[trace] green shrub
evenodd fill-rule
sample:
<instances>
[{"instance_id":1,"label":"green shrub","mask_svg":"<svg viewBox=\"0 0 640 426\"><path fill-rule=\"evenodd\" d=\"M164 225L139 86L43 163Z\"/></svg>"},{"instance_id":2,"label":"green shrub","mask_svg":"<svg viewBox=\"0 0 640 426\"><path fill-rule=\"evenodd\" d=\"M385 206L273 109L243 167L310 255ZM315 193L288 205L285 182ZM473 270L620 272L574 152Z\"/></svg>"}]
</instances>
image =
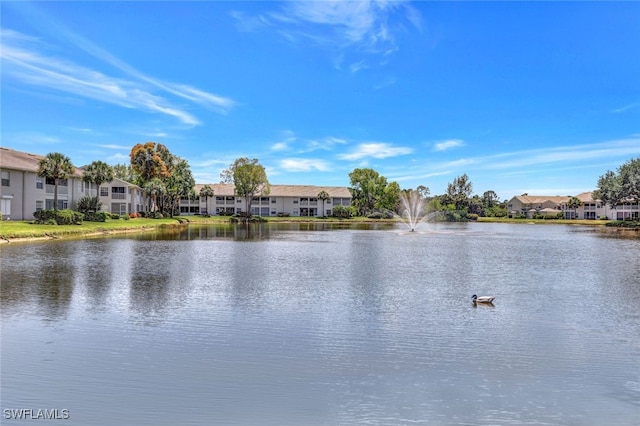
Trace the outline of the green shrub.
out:
<instances>
[{"instance_id":1,"label":"green shrub","mask_svg":"<svg viewBox=\"0 0 640 426\"><path fill-rule=\"evenodd\" d=\"M66 209L64 210L42 210L34 212L35 222L37 224L53 224L62 225L81 224L84 217L82 213Z\"/></svg>"},{"instance_id":2,"label":"green shrub","mask_svg":"<svg viewBox=\"0 0 640 426\"><path fill-rule=\"evenodd\" d=\"M92 222L106 222L107 217L110 217L109 213L101 211L97 211L99 212L89 212L85 214L84 219L85 221Z\"/></svg>"},{"instance_id":3,"label":"green shrub","mask_svg":"<svg viewBox=\"0 0 640 426\"><path fill-rule=\"evenodd\" d=\"M468 215L468 219L472 221L477 221L479 216L478 215L478 214L473 213Z\"/></svg>"},{"instance_id":4,"label":"green shrub","mask_svg":"<svg viewBox=\"0 0 640 426\"><path fill-rule=\"evenodd\" d=\"M341 218L352 218L355 214L355 208L351 206L347 207L339 205L335 206L332 212L332 216L334 217Z\"/></svg>"},{"instance_id":5,"label":"green shrub","mask_svg":"<svg viewBox=\"0 0 640 426\"><path fill-rule=\"evenodd\" d=\"M81 213L96 212L100 210L102 205L98 197L84 196L77 201L76 210Z\"/></svg>"},{"instance_id":6,"label":"green shrub","mask_svg":"<svg viewBox=\"0 0 640 426\"><path fill-rule=\"evenodd\" d=\"M118 220L121 218L120 215L121 214L115 213L110 213L109 216L111 219Z\"/></svg>"},{"instance_id":7,"label":"green shrub","mask_svg":"<svg viewBox=\"0 0 640 426\"><path fill-rule=\"evenodd\" d=\"M125 215L120 216L121 219L126 220L130 220L130 216L127 214L123 214Z\"/></svg>"}]
</instances>

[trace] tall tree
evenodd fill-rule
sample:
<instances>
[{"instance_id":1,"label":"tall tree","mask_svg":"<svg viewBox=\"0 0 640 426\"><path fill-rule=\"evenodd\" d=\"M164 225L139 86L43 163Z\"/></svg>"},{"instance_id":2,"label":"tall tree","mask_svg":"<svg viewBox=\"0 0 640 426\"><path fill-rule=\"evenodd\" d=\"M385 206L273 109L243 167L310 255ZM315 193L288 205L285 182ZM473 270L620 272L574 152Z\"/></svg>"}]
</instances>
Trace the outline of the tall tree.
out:
<instances>
[{"instance_id":1,"label":"tall tree","mask_svg":"<svg viewBox=\"0 0 640 426\"><path fill-rule=\"evenodd\" d=\"M593 194L593 199L599 199L613 208L617 205L626 202L631 202L640 203L640 157L627 161L617 169L617 174L612 171L608 171L598 179L598 188Z\"/></svg>"},{"instance_id":2,"label":"tall tree","mask_svg":"<svg viewBox=\"0 0 640 426\"><path fill-rule=\"evenodd\" d=\"M83 176L83 181L92 184L96 184L96 198L99 198L99 189L101 184L103 183L112 181L114 179L114 175L113 168L105 162L97 160L91 163L86 167Z\"/></svg>"},{"instance_id":3,"label":"tall tree","mask_svg":"<svg viewBox=\"0 0 640 426\"><path fill-rule=\"evenodd\" d=\"M175 215L178 210L179 212L179 202L181 198L188 197L193 190L195 183L195 181L190 170L188 162L184 159L175 156L172 162L173 166L171 175L164 180L169 207L168 211L171 216Z\"/></svg>"},{"instance_id":4,"label":"tall tree","mask_svg":"<svg viewBox=\"0 0 640 426\"><path fill-rule=\"evenodd\" d=\"M419 185L416 189L417 193L424 199L427 199L430 195L430 189L427 187L423 185Z\"/></svg>"},{"instance_id":5,"label":"tall tree","mask_svg":"<svg viewBox=\"0 0 640 426\"><path fill-rule=\"evenodd\" d=\"M154 212L158 210L158 200L166 194L166 187L164 183L160 178L154 178L148 181L147 181L142 190L148 195L149 199L149 212Z\"/></svg>"},{"instance_id":6,"label":"tall tree","mask_svg":"<svg viewBox=\"0 0 640 426\"><path fill-rule=\"evenodd\" d=\"M138 144L133 147L130 153L130 161L132 168L140 178L141 182L136 182L142 186L147 182L154 178L158 178L162 179L171 176L173 165L173 157L169 151L164 145L153 142L147 142L143 144Z\"/></svg>"},{"instance_id":7,"label":"tall tree","mask_svg":"<svg viewBox=\"0 0 640 426\"><path fill-rule=\"evenodd\" d=\"M70 158L60 153L54 152L48 154L38 162L37 176L54 180L54 202L53 209L57 211L58 203L58 186L61 179L66 179L74 173L75 169L71 162Z\"/></svg>"},{"instance_id":8,"label":"tall tree","mask_svg":"<svg viewBox=\"0 0 640 426\"><path fill-rule=\"evenodd\" d=\"M483 207L487 210L491 209L496 206L499 202L499 198L496 192L492 190L488 190L483 193L482 197L482 201Z\"/></svg>"},{"instance_id":9,"label":"tall tree","mask_svg":"<svg viewBox=\"0 0 640 426\"><path fill-rule=\"evenodd\" d=\"M236 196L245 197L246 217L251 217L251 204L253 197L258 195L265 196L270 193L270 186L264 166L260 165L257 159L250 159L244 157L236 159L227 169L222 171L221 178L223 183L233 183Z\"/></svg>"},{"instance_id":10,"label":"tall tree","mask_svg":"<svg viewBox=\"0 0 640 426\"><path fill-rule=\"evenodd\" d=\"M325 201L331 198L330 197L330 196L324 189L317 194L317 198L322 201L322 215L324 218L325 214Z\"/></svg>"},{"instance_id":11,"label":"tall tree","mask_svg":"<svg viewBox=\"0 0 640 426\"><path fill-rule=\"evenodd\" d=\"M135 173L130 164L117 164L112 166L113 172L113 177L123 180L130 183L134 183L139 180L136 177Z\"/></svg>"},{"instance_id":12,"label":"tall tree","mask_svg":"<svg viewBox=\"0 0 640 426\"><path fill-rule=\"evenodd\" d=\"M199 194L198 194L200 198L204 197L205 201L205 206L206 212L207 214L211 214L208 209L208 198L214 196L214 190L209 185L205 185L200 189Z\"/></svg>"},{"instance_id":13,"label":"tall tree","mask_svg":"<svg viewBox=\"0 0 640 426\"><path fill-rule=\"evenodd\" d=\"M579 208L582 203L577 197L573 196L568 200L567 204L567 208L573 209L573 215L572 219L576 219L576 209Z\"/></svg>"},{"instance_id":14,"label":"tall tree","mask_svg":"<svg viewBox=\"0 0 640 426\"><path fill-rule=\"evenodd\" d=\"M394 210L398 204L400 193L400 187L396 182L388 183L386 177L382 176L375 170L368 168L356 168L349 174L351 186L349 189L352 195L352 203L356 208L359 215L367 215L372 212L378 210Z\"/></svg>"},{"instance_id":15,"label":"tall tree","mask_svg":"<svg viewBox=\"0 0 640 426\"><path fill-rule=\"evenodd\" d=\"M447 187L447 195L453 204L455 204L456 210L466 210L469 204L469 199L472 193L473 186L467 175L463 173L463 175L455 178Z\"/></svg>"}]
</instances>

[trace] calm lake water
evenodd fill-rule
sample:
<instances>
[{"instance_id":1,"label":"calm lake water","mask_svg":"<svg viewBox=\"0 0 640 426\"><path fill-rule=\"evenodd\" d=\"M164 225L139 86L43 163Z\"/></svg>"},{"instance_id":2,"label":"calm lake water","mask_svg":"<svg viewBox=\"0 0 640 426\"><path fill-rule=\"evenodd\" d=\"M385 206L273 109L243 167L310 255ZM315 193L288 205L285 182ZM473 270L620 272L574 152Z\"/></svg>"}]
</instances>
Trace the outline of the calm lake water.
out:
<instances>
[{"instance_id":1,"label":"calm lake water","mask_svg":"<svg viewBox=\"0 0 640 426\"><path fill-rule=\"evenodd\" d=\"M193 227L179 232L1 246L1 424L138 425L632 425L640 425L640 238L616 238L592 228L554 225L468 224L423 225L414 233L399 225L372 227L333 227L325 225L256 226L250 229L230 226ZM67 420L13 420L24 409L45 410ZM495 306L473 306L470 295L495 294Z\"/></svg>"}]
</instances>

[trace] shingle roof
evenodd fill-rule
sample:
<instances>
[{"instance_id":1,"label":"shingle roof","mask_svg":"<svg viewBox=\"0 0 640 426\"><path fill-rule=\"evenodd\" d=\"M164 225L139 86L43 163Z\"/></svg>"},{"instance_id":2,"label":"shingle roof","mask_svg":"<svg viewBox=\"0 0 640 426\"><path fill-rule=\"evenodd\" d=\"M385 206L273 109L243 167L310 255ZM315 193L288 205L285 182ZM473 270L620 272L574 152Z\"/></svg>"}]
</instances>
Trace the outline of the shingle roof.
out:
<instances>
[{"instance_id":1,"label":"shingle roof","mask_svg":"<svg viewBox=\"0 0 640 426\"><path fill-rule=\"evenodd\" d=\"M545 202L550 201L554 203L559 204L566 202L572 197L568 196L537 196L522 195L514 197L524 204L541 204Z\"/></svg>"},{"instance_id":2,"label":"shingle roof","mask_svg":"<svg viewBox=\"0 0 640 426\"><path fill-rule=\"evenodd\" d=\"M39 161L44 158L44 156L18 151L4 147L0 147L0 168L5 169L24 171L33 172L37 172ZM76 167L73 176L77 177L81 177L84 170Z\"/></svg>"},{"instance_id":3,"label":"shingle roof","mask_svg":"<svg viewBox=\"0 0 640 426\"><path fill-rule=\"evenodd\" d=\"M317 197L318 193L325 190L331 198L351 198L352 196L347 187L322 186L302 185L271 185L269 196L276 197ZM215 196L234 196L234 184L222 184L207 184L213 189ZM197 195L205 184L195 184L195 191Z\"/></svg>"}]
</instances>

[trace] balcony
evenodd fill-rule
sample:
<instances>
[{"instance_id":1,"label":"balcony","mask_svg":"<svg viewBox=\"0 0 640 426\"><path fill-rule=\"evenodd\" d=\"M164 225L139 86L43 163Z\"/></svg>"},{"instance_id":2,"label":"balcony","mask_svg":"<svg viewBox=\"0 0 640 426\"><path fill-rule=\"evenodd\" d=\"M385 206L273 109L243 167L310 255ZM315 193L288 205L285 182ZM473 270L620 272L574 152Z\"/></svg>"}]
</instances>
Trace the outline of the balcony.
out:
<instances>
[{"instance_id":1,"label":"balcony","mask_svg":"<svg viewBox=\"0 0 640 426\"><path fill-rule=\"evenodd\" d=\"M64 186L60 185L58 187L58 195L68 195L69 191L68 186ZM45 190L47 194L54 194L55 192L55 185L53 185L47 184Z\"/></svg>"}]
</instances>

